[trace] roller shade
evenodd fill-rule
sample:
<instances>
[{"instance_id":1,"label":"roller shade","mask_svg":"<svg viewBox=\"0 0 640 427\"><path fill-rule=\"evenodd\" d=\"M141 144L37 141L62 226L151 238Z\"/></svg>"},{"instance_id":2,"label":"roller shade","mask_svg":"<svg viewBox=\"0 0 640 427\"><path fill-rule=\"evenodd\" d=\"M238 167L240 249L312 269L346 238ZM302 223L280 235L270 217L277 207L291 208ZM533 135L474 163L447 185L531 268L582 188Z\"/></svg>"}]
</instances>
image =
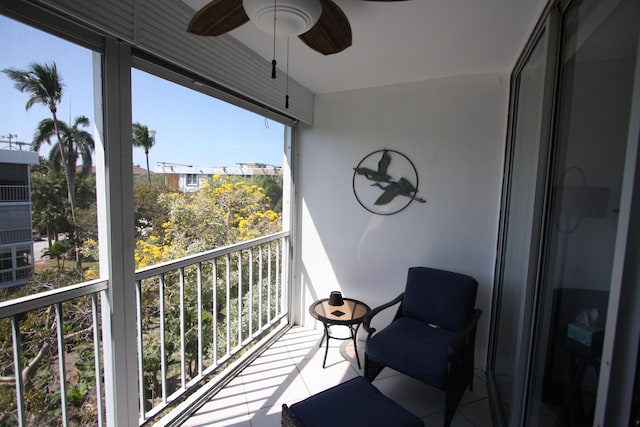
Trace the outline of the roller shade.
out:
<instances>
[{"instance_id":1,"label":"roller shade","mask_svg":"<svg viewBox=\"0 0 640 427\"><path fill-rule=\"evenodd\" d=\"M139 50L176 65L230 90L269 107L274 110L310 125L313 120L313 93L293 79L289 79L289 108L285 109L286 76L278 69L278 79L270 79L270 62L261 57L229 35L212 38L196 36L185 31L194 11L181 0L113 0L91 1L67 0L40 0L38 4L45 4L101 31L130 43Z\"/></svg>"}]
</instances>

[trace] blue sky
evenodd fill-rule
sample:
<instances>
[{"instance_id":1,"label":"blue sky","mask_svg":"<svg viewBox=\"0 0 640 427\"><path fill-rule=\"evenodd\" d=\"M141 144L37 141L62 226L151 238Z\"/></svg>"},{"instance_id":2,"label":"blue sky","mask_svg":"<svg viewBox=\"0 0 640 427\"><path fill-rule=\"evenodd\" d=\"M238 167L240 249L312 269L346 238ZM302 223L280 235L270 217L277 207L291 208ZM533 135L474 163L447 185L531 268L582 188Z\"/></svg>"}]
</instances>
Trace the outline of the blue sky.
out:
<instances>
[{"instance_id":1,"label":"blue sky","mask_svg":"<svg viewBox=\"0 0 640 427\"><path fill-rule=\"evenodd\" d=\"M157 162L163 162L197 166L232 166L240 162L258 162L282 166L283 125L213 98L163 80L138 70L132 70L133 121L143 123L156 132L156 145L151 149L149 158L151 170L157 170ZM13 68L23 70L33 63L50 63L55 61L64 84L63 98L58 110L58 119L70 122L82 114L90 118L93 127L93 109L92 52L4 17L0 15L0 69ZM28 111L24 111L28 95L15 90L12 82L4 73L0 73L0 135L16 134L19 141L30 143L38 122L51 116L47 108L36 104ZM146 161L142 148L133 148L133 163L145 167ZM42 156L48 154L50 146L46 145L41 151Z\"/></svg>"}]
</instances>

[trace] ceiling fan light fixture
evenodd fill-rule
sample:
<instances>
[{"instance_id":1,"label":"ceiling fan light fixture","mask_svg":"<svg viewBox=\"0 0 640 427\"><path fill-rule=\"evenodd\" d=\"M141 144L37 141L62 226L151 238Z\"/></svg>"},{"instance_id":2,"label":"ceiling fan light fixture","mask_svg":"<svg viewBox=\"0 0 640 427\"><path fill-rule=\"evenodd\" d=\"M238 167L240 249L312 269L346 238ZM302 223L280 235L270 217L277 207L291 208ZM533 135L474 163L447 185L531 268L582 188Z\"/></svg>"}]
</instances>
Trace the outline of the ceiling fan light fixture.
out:
<instances>
[{"instance_id":1,"label":"ceiling fan light fixture","mask_svg":"<svg viewBox=\"0 0 640 427\"><path fill-rule=\"evenodd\" d=\"M274 30L274 13L275 11L276 23L275 35L279 37L285 37L303 34L316 24L322 12L322 5L319 0L276 0L274 9L274 0L242 0L243 7L250 20L260 29L269 34L273 34Z\"/></svg>"}]
</instances>

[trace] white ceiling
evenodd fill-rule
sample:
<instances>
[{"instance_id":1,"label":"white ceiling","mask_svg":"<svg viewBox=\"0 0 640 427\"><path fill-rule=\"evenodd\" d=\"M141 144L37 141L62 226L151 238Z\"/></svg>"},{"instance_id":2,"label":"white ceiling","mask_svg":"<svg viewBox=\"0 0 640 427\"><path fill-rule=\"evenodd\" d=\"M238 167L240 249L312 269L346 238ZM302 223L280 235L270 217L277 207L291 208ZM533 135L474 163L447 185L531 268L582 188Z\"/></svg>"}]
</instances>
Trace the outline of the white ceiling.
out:
<instances>
[{"instance_id":1,"label":"white ceiling","mask_svg":"<svg viewBox=\"0 0 640 427\"><path fill-rule=\"evenodd\" d=\"M353 45L341 53L324 56L310 49L296 37L290 40L289 75L316 94L330 93L447 76L492 72L510 72L547 1L543 0L416 0L385 3L354 0L333 0L345 13L352 25ZM250 22L228 33L271 62L273 50L273 39ZM286 39L276 39L276 57L279 69L286 70ZM196 10L205 5L209 0L182 0Z\"/></svg>"}]
</instances>

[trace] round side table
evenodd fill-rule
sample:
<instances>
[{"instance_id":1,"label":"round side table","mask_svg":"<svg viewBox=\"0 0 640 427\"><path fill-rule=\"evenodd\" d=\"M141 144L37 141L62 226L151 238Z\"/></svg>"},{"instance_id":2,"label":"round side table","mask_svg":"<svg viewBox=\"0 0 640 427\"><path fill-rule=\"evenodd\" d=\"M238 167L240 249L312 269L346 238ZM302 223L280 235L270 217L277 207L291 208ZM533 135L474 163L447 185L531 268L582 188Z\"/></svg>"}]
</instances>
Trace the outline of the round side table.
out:
<instances>
[{"instance_id":1,"label":"round side table","mask_svg":"<svg viewBox=\"0 0 640 427\"><path fill-rule=\"evenodd\" d=\"M321 347L326 338L326 345L323 363L323 368L325 368L330 338L341 340L346 340L350 339L353 341L358 367L361 368L357 347L357 342L356 338L358 329L362 323L364 316L371 310L369 306L363 302L350 298L343 298L344 303L339 306L328 305L328 297L314 302L309 308L310 315L321 322L322 322L324 329L323 337L319 345ZM347 326L350 332L350 336L345 338L332 336L329 328L334 325Z\"/></svg>"}]
</instances>

